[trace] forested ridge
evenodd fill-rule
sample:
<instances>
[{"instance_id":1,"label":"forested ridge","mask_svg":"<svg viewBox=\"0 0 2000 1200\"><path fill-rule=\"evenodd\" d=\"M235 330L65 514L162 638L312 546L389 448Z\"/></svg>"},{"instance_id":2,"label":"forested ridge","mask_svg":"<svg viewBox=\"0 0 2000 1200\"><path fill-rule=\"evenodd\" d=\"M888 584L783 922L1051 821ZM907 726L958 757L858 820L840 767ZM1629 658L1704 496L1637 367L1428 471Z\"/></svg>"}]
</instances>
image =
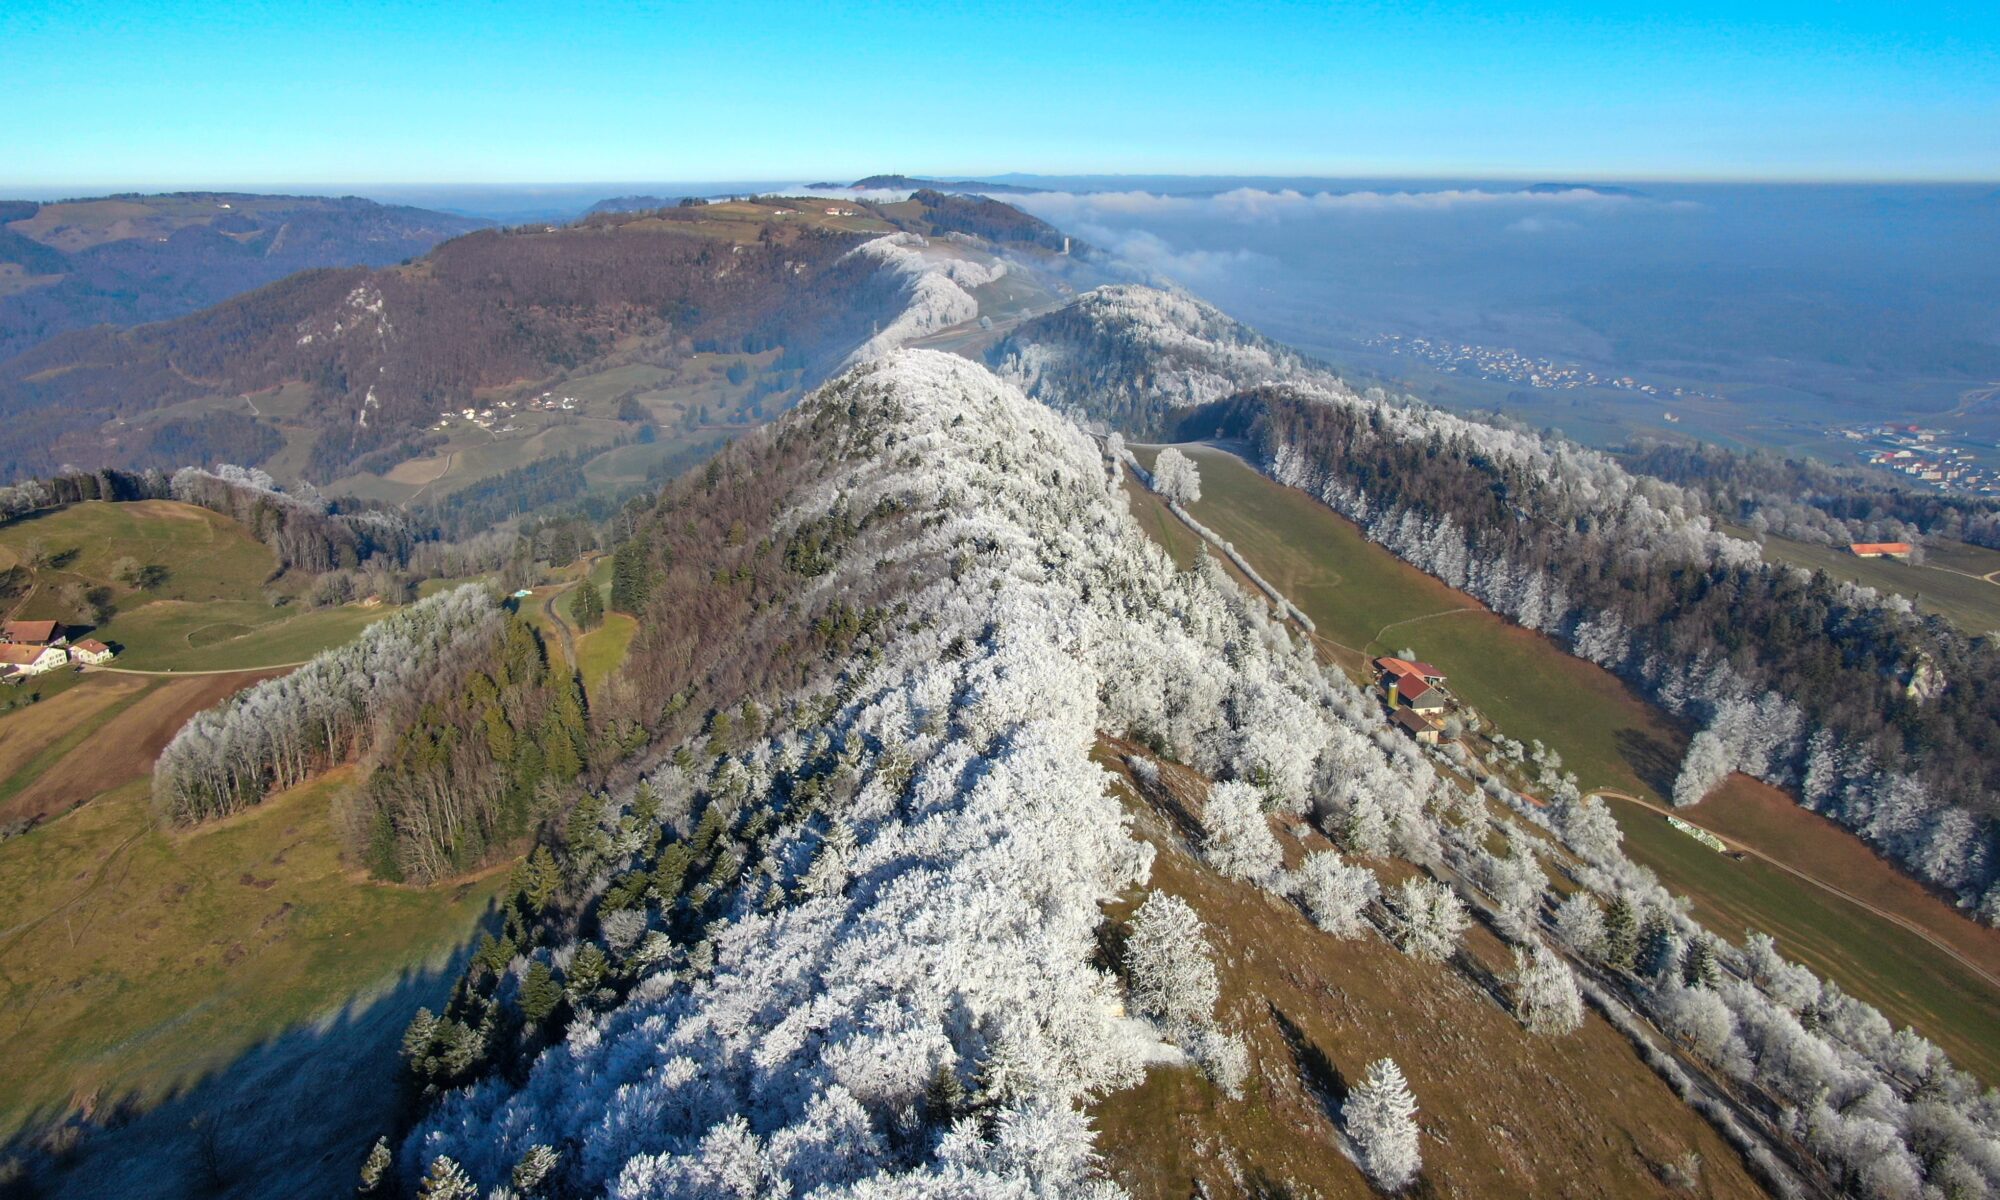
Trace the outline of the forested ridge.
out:
<instances>
[{"instance_id":1,"label":"forested ridge","mask_svg":"<svg viewBox=\"0 0 2000 1200\"><path fill-rule=\"evenodd\" d=\"M2000 1180L1984 1154L2000 1117L1933 1047L1780 958L1767 938L1719 942L1629 859L1603 803L1570 795L1544 809L1500 787L1466 792L1382 724L1374 705L1209 564L1177 572L1125 513L1115 474L1086 439L971 364L908 352L843 376L783 421L620 517L612 603L643 615L651 640L624 671L632 690L592 718L620 761L577 789L509 883L499 929L481 942L443 1010L417 1014L402 1049L429 1110L400 1147L386 1137L361 1165L364 1193L518 1186L538 1195L1119 1196L1116 1165L1095 1154L1087 1106L1153 1070L1199 1070L1231 1107L1290 1063L1255 1063L1218 1001L1215 940L1180 897L1154 890L1117 930L1104 929L1103 897L1145 885L1153 859L1088 755L1101 729L1153 748L1125 765L1142 793L1157 798L1167 761L1215 779L1184 830L1202 864L1304 911L1327 938L1386 937L1413 960L1461 969L1460 940L1476 916L1516 947L1516 972L1489 984L1532 1038L1566 1038L1585 1020L1585 999L1623 1023L1662 1076L1737 1146L1776 1194L1897 1197ZM1411 1121L1421 1103L1392 1061L1373 1060L1339 1110L1358 1167L1386 1190L1423 1178L1433 1131ZM1720 1104L1646 1038L1643 1011L1748 1104ZM1271 824L1310 820L1338 845L1287 869ZM1379 885L1373 865L1390 855L1424 868L1392 888ZM1524 830L1532 822L1562 844L1560 857Z\"/></svg>"},{"instance_id":2,"label":"forested ridge","mask_svg":"<svg viewBox=\"0 0 2000 1200\"><path fill-rule=\"evenodd\" d=\"M303 269L359 265L385 266L425 252L441 241L486 225L478 219L349 197L280 196L201 192L164 195L125 195L42 204L30 201L0 201L0 263L18 263L38 284L0 298L0 361L63 333L102 324L122 326L172 319Z\"/></svg>"},{"instance_id":3,"label":"forested ridge","mask_svg":"<svg viewBox=\"0 0 2000 1200\"><path fill-rule=\"evenodd\" d=\"M1715 524L1715 500L1730 501L1722 516L1801 528L1822 542L1846 531L1893 528L1892 521L1976 533L1992 515L1976 506L1864 493L1846 473L1659 448L1641 456L1690 486L1626 470L1616 459L1556 438L1472 421L1376 391L1361 397L1326 370L1277 348L1194 299L1124 287L1023 326L996 353L997 366L1046 402L1140 433L1252 437L1265 471L1326 501L1400 556L1632 681L1667 710L1702 728L1674 790L1678 802L1691 803L1735 768L1794 790L1806 804L1844 823L1921 879L1953 892L1989 921L2000 921L2000 800L2000 646L1914 612L1905 600L1763 560L1754 544L1729 536ZM1153 370L1107 392L1093 373L1100 355L1150 358ZM1778 492L1788 481L1815 484L1788 502Z\"/></svg>"}]
</instances>

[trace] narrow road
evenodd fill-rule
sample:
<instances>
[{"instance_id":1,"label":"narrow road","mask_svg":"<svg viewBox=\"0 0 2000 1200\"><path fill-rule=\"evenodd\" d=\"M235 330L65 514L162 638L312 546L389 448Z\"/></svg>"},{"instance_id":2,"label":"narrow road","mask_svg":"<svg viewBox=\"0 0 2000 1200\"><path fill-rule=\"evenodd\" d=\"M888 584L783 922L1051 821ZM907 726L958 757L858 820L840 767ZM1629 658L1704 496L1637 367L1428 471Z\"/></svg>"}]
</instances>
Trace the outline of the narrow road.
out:
<instances>
[{"instance_id":1,"label":"narrow road","mask_svg":"<svg viewBox=\"0 0 2000 1200\"><path fill-rule=\"evenodd\" d=\"M566 657L571 666L575 667L579 662L573 631L557 610L556 603L562 596L567 594L576 584L572 584L551 594L543 600L543 611L561 639ZM588 582L587 571L583 581Z\"/></svg>"},{"instance_id":2,"label":"narrow road","mask_svg":"<svg viewBox=\"0 0 2000 1200\"><path fill-rule=\"evenodd\" d=\"M1770 856L1752 846L1707 829L1733 851L1765 863L1823 891L1838 897L1903 930L1916 936L1956 961L1994 988L2000 991L2000 976L1978 964L1919 924ZM1590 794L1624 801L1664 816L1685 817L1668 807L1633 795L1610 789L1596 789Z\"/></svg>"},{"instance_id":3,"label":"narrow road","mask_svg":"<svg viewBox=\"0 0 2000 1200\"><path fill-rule=\"evenodd\" d=\"M85 674L101 672L144 676L179 677L246 674L289 669L305 666L309 659L293 662L236 668L175 670L171 669L139 669L111 666L86 666Z\"/></svg>"},{"instance_id":4,"label":"narrow road","mask_svg":"<svg viewBox=\"0 0 2000 1200\"><path fill-rule=\"evenodd\" d=\"M1410 624L1427 621L1442 617L1464 613L1475 613L1487 611L1481 608L1465 606L1422 615L1389 623L1375 633L1368 644L1372 645L1380 641L1389 630Z\"/></svg>"}]
</instances>

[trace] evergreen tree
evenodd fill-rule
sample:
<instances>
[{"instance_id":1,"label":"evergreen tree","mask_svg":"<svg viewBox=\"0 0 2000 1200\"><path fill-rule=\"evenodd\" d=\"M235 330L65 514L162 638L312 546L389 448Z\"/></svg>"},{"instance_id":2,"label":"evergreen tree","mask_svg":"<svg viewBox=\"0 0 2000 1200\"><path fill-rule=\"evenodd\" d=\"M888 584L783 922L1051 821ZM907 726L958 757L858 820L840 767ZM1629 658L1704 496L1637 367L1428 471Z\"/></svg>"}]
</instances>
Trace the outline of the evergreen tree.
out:
<instances>
[{"instance_id":1,"label":"evergreen tree","mask_svg":"<svg viewBox=\"0 0 2000 1200\"><path fill-rule=\"evenodd\" d=\"M418 1200L477 1200L478 1188L459 1164L448 1156L440 1156L432 1162L418 1189Z\"/></svg>"},{"instance_id":2,"label":"evergreen tree","mask_svg":"<svg viewBox=\"0 0 2000 1200\"><path fill-rule=\"evenodd\" d=\"M1616 969L1627 970L1633 966L1638 948L1637 920L1630 903L1622 895L1615 897L1603 917L1603 959L1606 965Z\"/></svg>"},{"instance_id":3,"label":"evergreen tree","mask_svg":"<svg viewBox=\"0 0 2000 1200\"><path fill-rule=\"evenodd\" d=\"M530 1026L539 1026L553 1014L563 998L563 990L556 982L549 966L545 962L537 961L530 965L518 994L523 1017Z\"/></svg>"},{"instance_id":4,"label":"evergreen tree","mask_svg":"<svg viewBox=\"0 0 2000 1200\"><path fill-rule=\"evenodd\" d=\"M1663 980L1672 974L1680 959L1678 939L1670 922L1657 913L1649 916L1640 928L1635 966L1637 971L1650 979Z\"/></svg>"},{"instance_id":5,"label":"evergreen tree","mask_svg":"<svg viewBox=\"0 0 2000 1200\"><path fill-rule=\"evenodd\" d=\"M1686 948L1681 964L1683 984L1690 987L1714 988L1717 979L1717 965L1712 943L1705 937L1697 937Z\"/></svg>"},{"instance_id":6,"label":"evergreen tree","mask_svg":"<svg viewBox=\"0 0 2000 1200\"><path fill-rule=\"evenodd\" d=\"M554 1148L546 1144L535 1144L528 1149L512 1170L511 1179L516 1192L524 1196L533 1195L545 1184L557 1164L559 1154Z\"/></svg>"},{"instance_id":7,"label":"evergreen tree","mask_svg":"<svg viewBox=\"0 0 2000 1200\"><path fill-rule=\"evenodd\" d=\"M1362 1082L1347 1095L1340 1115L1358 1150L1362 1168L1381 1188L1392 1193L1404 1189L1414 1178L1420 1166L1418 1131L1414 1118L1418 1107L1397 1064L1386 1057L1370 1065Z\"/></svg>"},{"instance_id":8,"label":"evergreen tree","mask_svg":"<svg viewBox=\"0 0 2000 1200\"><path fill-rule=\"evenodd\" d=\"M587 1002L603 983L608 972L609 962L603 951L593 942L584 942L575 954L567 973L567 990L574 1001L580 1003Z\"/></svg>"},{"instance_id":9,"label":"evergreen tree","mask_svg":"<svg viewBox=\"0 0 2000 1200\"><path fill-rule=\"evenodd\" d=\"M572 605L572 613L581 629L590 630L602 623L605 611L602 596L596 584L586 579L579 587Z\"/></svg>"},{"instance_id":10,"label":"evergreen tree","mask_svg":"<svg viewBox=\"0 0 2000 1200\"><path fill-rule=\"evenodd\" d=\"M560 887L562 880L560 869L547 846L538 846L525 862L516 869L518 881L517 890L523 899L530 914L538 913L545 909Z\"/></svg>"},{"instance_id":11,"label":"evergreen tree","mask_svg":"<svg viewBox=\"0 0 2000 1200\"><path fill-rule=\"evenodd\" d=\"M941 1062L926 1087L923 1105L924 1118L935 1126L948 1126L965 1107L966 1093L955 1066L949 1062Z\"/></svg>"},{"instance_id":12,"label":"evergreen tree","mask_svg":"<svg viewBox=\"0 0 2000 1200\"><path fill-rule=\"evenodd\" d=\"M613 610L637 616L650 595L652 581L646 546L641 540L635 538L622 543L614 553L610 606Z\"/></svg>"},{"instance_id":13,"label":"evergreen tree","mask_svg":"<svg viewBox=\"0 0 2000 1200\"><path fill-rule=\"evenodd\" d=\"M381 1136L373 1145L360 1169L360 1183L357 1191L364 1195L374 1195L381 1191L390 1174L393 1163L393 1157L387 1136Z\"/></svg>"}]
</instances>

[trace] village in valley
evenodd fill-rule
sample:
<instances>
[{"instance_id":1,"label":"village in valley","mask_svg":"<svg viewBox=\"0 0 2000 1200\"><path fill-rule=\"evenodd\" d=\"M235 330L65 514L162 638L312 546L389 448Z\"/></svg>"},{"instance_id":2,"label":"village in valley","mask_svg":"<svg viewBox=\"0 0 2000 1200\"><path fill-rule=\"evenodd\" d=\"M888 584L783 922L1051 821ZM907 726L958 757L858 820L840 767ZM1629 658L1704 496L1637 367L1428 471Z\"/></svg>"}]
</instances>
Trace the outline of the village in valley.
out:
<instances>
[{"instance_id":1,"label":"village in valley","mask_svg":"<svg viewBox=\"0 0 2000 1200\"><path fill-rule=\"evenodd\" d=\"M1940 490L1984 496L2000 496L2000 473L1980 465L1970 447L1955 443L1964 439L1950 430L1923 428L1914 424L1875 423L1830 430L1833 436L1864 445L1856 454L1864 464L1894 471Z\"/></svg>"},{"instance_id":2,"label":"village in valley","mask_svg":"<svg viewBox=\"0 0 2000 1200\"><path fill-rule=\"evenodd\" d=\"M86 638L71 643L62 624L52 620L7 620L0 628L0 681L15 685L25 678L69 666L79 670L111 661L116 653L111 647L98 640Z\"/></svg>"}]
</instances>

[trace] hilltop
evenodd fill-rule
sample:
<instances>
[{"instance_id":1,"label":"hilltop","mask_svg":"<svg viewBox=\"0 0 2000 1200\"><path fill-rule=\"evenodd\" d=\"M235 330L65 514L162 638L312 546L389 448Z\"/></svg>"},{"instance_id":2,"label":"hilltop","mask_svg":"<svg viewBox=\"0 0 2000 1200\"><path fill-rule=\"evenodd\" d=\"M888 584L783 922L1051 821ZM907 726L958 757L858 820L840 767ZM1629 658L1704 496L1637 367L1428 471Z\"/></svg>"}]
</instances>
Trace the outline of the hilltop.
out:
<instances>
[{"instance_id":1,"label":"hilltop","mask_svg":"<svg viewBox=\"0 0 2000 1200\"><path fill-rule=\"evenodd\" d=\"M129 194L54 202L0 201L0 361L64 333L101 324L127 326L176 318L302 270L327 267L384 266L426 252L440 242L484 226L485 221L356 198L191 192L153 195Z\"/></svg>"}]
</instances>

